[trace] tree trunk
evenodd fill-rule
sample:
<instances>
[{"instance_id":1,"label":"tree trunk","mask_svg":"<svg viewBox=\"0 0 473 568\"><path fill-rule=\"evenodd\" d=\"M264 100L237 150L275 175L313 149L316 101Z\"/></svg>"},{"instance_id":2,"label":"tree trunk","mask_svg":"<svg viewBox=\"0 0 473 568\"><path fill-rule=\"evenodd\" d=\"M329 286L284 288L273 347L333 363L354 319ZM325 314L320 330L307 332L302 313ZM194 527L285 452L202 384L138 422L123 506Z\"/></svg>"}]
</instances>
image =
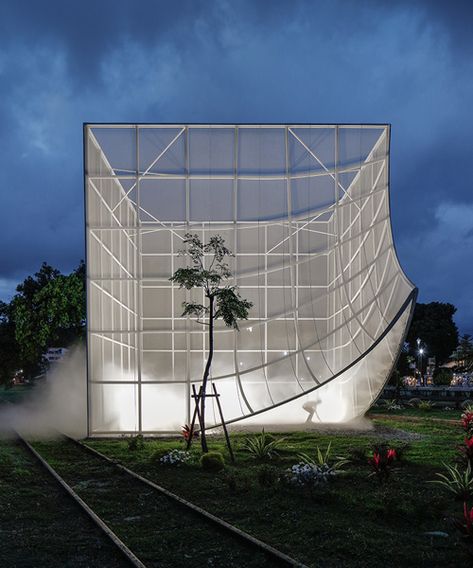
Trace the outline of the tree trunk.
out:
<instances>
[{"instance_id":1,"label":"tree trunk","mask_svg":"<svg viewBox=\"0 0 473 568\"><path fill-rule=\"evenodd\" d=\"M209 296L209 325L208 329L209 347L209 352L203 377L202 386L201 409L201 444L203 453L207 453L208 451L205 428L205 411L206 391L208 379L210 372L214 348L213 342L214 338L213 336L214 326L214 296Z\"/></svg>"}]
</instances>

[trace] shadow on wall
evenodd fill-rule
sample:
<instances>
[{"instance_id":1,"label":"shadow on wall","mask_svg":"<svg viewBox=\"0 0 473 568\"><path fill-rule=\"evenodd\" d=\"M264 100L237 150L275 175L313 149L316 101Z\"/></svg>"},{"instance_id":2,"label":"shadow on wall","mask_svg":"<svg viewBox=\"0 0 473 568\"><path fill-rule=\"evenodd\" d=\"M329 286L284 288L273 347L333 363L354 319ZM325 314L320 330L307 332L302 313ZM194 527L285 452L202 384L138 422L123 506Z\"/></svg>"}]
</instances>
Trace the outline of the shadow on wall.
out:
<instances>
[{"instance_id":1,"label":"shadow on wall","mask_svg":"<svg viewBox=\"0 0 473 568\"><path fill-rule=\"evenodd\" d=\"M9 428L14 428L24 435L39 437L54 437L59 431L76 438L86 437L87 428L86 356L84 346L79 346L70 350L65 359L51 370L46 381L33 390L29 398L15 407L3 405L0 414L0 430L7 432Z\"/></svg>"}]
</instances>

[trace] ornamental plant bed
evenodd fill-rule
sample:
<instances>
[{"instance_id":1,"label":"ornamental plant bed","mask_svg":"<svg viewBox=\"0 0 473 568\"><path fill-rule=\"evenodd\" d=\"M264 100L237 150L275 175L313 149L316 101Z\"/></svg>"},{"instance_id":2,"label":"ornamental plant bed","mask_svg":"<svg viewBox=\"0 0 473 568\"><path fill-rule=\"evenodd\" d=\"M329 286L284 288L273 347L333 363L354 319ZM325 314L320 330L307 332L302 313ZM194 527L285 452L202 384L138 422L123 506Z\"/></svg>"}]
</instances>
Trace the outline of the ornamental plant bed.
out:
<instances>
[{"instance_id":1,"label":"ornamental plant bed","mask_svg":"<svg viewBox=\"0 0 473 568\"><path fill-rule=\"evenodd\" d=\"M443 469L442 463L454 458L457 445L463 442L462 432L455 426L432 420L406 421L396 416L373 421L375 428L370 431L337 431L333 428L317 432L293 432L274 434L275 438L285 438L278 448L278 455L269 460L273 477L281 479L290 467L297 463L299 454L313 455L317 447L326 448L331 441L332 456L350 458L355 454L359 456L343 466L343 471L328 482L317 486L309 492L296 485L273 481L269 484L260 484L261 464L252 457L245 448L249 433L231 434L237 465L227 465L224 471L217 473L203 471L196 459L177 468L160 467L152 457L157 451L164 452L183 446L184 442L174 439L145 440L144 448L138 452L129 452L123 440L92 440L87 443L132 469L310 566L339 567L379 567L379 559L371 550L383 549L383 557L391 559L387 566L462 566L469 560L459 543L462 536L443 520L454 514L455 505L442 489L426 482ZM391 459L389 476L381 483L371 474L373 467L369 461L375 447L382 445L395 450L409 444L401 460ZM209 440L210 449L221 452L229 463L223 438L212 436ZM432 538L424 533L447 532L448 538Z\"/></svg>"}]
</instances>

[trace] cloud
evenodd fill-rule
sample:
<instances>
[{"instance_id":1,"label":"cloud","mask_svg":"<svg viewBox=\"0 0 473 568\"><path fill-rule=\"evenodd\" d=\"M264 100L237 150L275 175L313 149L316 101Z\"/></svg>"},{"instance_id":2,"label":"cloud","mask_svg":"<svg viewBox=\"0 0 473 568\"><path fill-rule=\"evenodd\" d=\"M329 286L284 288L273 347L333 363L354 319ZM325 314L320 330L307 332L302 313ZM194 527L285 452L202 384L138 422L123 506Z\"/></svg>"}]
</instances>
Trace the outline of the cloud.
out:
<instances>
[{"instance_id":1,"label":"cloud","mask_svg":"<svg viewBox=\"0 0 473 568\"><path fill-rule=\"evenodd\" d=\"M14 294L18 283L17 279L8 279L0 278L0 300L9 301Z\"/></svg>"},{"instance_id":2,"label":"cloud","mask_svg":"<svg viewBox=\"0 0 473 568\"><path fill-rule=\"evenodd\" d=\"M20 0L2 4L0 22L0 145L0 186L2 190L1 257L0 278L8 279L37 270L43 259L68 271L84 256L83 227L82 122L392 122L391 200L395 234L401 259L414 269L410 274L423 293L434 299L454 298L461 313L470 314L467 285L440 278L441 286L431 288L429 247L416 254L412 243L421 243L435 226L454 247L456 243L437 216L440 207L470 203L472 182L470 175L473 83L472 34L466 33L473 4L465 3L463 14L451 3L429 0L417 2L333 1L320 2L276 0L272 2L184 0L176 2L110 0L70 3L54 0L44 3Z\"/></svg>"},{"instance_id":3,"label":"cloud","mask_svg":"<svg viewBox=\"0 0 473 568\"><path fill-rule=\"evenodd\" d=\"M405 252L404 257L406 270L409 275L417 274L416 280L422 282L420 289L420 301L448 301L461 308L456 317L461 328L470 329L473 318L473 299L471 295L471 283L473 279L473 266L471 262L473 255L473 203L464 203L442 202L436 206L432 225L406 242L401 239Z\"/></svg>"}]
</instances>

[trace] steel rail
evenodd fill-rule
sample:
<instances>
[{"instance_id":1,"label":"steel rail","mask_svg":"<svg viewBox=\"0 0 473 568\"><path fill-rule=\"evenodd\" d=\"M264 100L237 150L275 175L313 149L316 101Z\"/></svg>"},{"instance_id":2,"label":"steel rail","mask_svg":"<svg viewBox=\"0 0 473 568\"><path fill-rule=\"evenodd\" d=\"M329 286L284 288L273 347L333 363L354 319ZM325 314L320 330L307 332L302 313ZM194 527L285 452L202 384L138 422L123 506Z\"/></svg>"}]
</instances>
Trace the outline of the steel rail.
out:
<instances>
[{"instance_id":1,"label":"steel rail","mask_svg":"<svg viewBox=\"0 0 473 568\"><path fill-rule=\"evenodd\" d=\"M127 474L173 501L194 514L209 521L220 529L235 536L248 545L255 547L271 558L275 560L281 565L302 568L308 568L307 566L285 554L235 526L212 514L198 506L173 493L167 489L144 477L95 449L80 441L63 434L62 435L68 440L95 456L106 461Z\"/></svg>"},{"instance_id":2,"label":"steel rail","mask_svg":"<svg viewBox=\"0 0 473 568\"><path fill-rule=\"evenodd\" d=\"M110 528L89 506L56 471L33 447L16 429L10 428L11 431L41 466L45 468L48 472L55 480L86 514L100 530L112 543L132 566L139 568L148 568L123 542ZM5 404L15 406L10 402L0 397L1 402ZM71 438L64 436L68 439Z\"/></svg>"},{"instance_id":3,"label":"steel rail","mask_svg":"<svg viewBox=\"0 0 473 568\"><path fill-rule=\"evenodd\" d=\"M118 462L84 443L56 430L58 435L96 457L111 464L116 468L156 491L188 511L204 519L225 532L229 533L247 545L258 549L268 557L274 560L280 565L296 568L308 568L307 566L233 525L168 490L135 472ZM25 447L81 508L101 531L105 534L131 565L140 568L147 568L145 564L137 557L109 527L40 454L17 430L11 429ZM0 399L3 403L12 404L4 399Z\"/></svg>"},{"instance_id":4,"label":"steel rail","mask_svg":"<svg viewBox=\"0 0 473 568\"><path fill-rule=\"evenodd\" d=\"M23 444L35 458L49 473L60 485L68 494L82 509L94 523L107 537L120 552L129 562L133 566L137 568L147 568L145 564L136 556L110 528L68 484L31 445L28 441L23 438L18 432L15 432L20 440Z\"/></svg>"}]
</instances>

